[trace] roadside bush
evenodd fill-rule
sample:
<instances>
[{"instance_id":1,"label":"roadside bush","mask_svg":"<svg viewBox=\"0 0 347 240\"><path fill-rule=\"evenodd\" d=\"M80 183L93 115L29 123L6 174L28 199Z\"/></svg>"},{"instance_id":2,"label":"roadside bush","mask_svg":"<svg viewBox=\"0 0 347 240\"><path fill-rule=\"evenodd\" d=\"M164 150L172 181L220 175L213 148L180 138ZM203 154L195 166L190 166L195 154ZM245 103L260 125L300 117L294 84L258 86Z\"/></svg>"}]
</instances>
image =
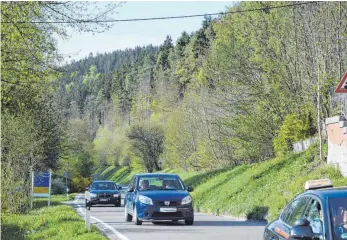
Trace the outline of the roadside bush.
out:
<instances>
[{"instance_id":1,"label":"roadside bush","mask_svg":"<svg viewBox=\"0 0 347 240\"><path fill-rule=\"evenodd\" d=\"M255 220L262 221L266 220L267 214L268 216L269 207L260 206L256 206L248 213L247 214L247 220Z\"/></svg>"},{"instance_id":2,"label":"roadside bush","mask_svg":"<svg viewBox=\"0 0 347 240\"><path fill-rule=\"evenodd\" d=\"M90 184L90 180L87 178L80 177L76 177L72 179L72 186L74 191L77 192L84 192L86 187Z\"/></svg>"},{"instance_id":3,"label":"roadside bush","mask_svg":"<svg viewBox=\"0 0 347 240\"><path fill-rule=\"evenodd\" d=\"M297 114L290 114L285 117L285 118L282 125L279 130L277 135L274 139L273 141L274 147L275 152L277 156L282 156L288 152L292 150L292 145L296 142L302 140L303 140L307 137L308 137L309 126L305 122L301 120Z\"/></svg>"},{"instance_id":4,"label":"roadside bush","mask_svg":"<svg viewBox=\"0 0 347 240\"><path fill-rule=\"evenodd\" d=\"M64 179L62 178L56 178L52 180L51 190L51 194L62 194L66 193L66 184Z\"/></svg>"}]
</instances>

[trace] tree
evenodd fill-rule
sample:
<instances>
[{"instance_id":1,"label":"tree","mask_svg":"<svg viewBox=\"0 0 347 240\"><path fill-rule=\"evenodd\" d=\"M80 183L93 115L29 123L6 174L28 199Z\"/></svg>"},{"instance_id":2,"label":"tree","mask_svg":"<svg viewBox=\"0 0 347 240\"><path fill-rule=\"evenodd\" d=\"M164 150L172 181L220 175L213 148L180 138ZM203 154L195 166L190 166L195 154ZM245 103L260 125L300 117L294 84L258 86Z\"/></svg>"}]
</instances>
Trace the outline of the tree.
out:
<instances>
[{"instance_id":1,"label":"tree","mask_svg":"<svg viewBox=\"0 0 347 240\"><path fill-rule=\"evenodd\" d=\"M160 155L163 151L163 138L164 140L163 130L159 126L147 124L147 125L136 125L131 128L128 134L128 137L131 141L133 148L142 159L144 165L148 172L151 172L161 170L161 165L159 161L160 159Z\"/></svg>"},{"instance_id":2,"label":"tree","mask_svg":"<svg viewBox=\"0 0 347 240\"><path fill-rule=\"evenodd\" d=\"M54 82L62 69L58 66L61 57L56 48L55 34L65 38L69 35L66 26L81 31L102 31L107 29L111 24L96 22L87 22L91 20L104 20L109 18L115 10L116 4L112 3L102 10L95 9L93 13L84 13L79 11L88 9L90 4L71 2L3 2L1 6L1 84L1 120L3 128L1 132L2 146L2 165L1 172L2 192L8 195L1 200L3 212L14 212L18 210L19 203L22 202L21 210L28 209L31 196L31 178L30 173L34 170L45 171L58 169L63 146L64 130L63 132L65 122L59 108L59 103L55 100L57 87ZM66 25L54 23L61 21L66 22Z\"/></svg>"}]
</instances>

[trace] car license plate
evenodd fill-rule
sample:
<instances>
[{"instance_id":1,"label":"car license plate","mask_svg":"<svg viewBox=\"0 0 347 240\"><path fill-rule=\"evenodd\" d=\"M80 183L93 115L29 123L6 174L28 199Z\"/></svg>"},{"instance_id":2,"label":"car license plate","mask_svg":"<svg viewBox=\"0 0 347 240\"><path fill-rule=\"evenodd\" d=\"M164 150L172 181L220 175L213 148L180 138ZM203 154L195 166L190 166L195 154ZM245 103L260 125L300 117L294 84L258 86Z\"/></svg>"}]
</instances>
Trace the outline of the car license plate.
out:
<instances>
[{"instance_id":1,"label":"car license plate","mask_svg":"<svg viewBox=\"0 0 347 240\"><path fill-rule=\"evenodd\" d=\"M160 208L159 211L162 212L177 212L177 208Z\"/></svg>"},{"instance_id":2,"label":"car license plate","mask_svg":"<svg viewBox=\"0 0 347 240\"><path fill-rule=\"evenodd\" d=\"M102 202L106 202L110 199L101 199L98 201Z\"/></svg>"}]
</instances>

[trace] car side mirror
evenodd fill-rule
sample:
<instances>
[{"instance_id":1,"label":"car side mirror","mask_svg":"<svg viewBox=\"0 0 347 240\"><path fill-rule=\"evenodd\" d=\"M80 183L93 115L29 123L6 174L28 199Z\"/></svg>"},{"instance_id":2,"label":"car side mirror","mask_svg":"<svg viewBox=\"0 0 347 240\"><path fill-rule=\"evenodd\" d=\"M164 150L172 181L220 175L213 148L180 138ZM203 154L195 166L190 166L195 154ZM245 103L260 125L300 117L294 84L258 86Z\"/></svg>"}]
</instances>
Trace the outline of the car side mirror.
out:
<instances>
[{"instance_id":1,"label":"car side mirror","mask_svg":"<svg viewBox=\"0 0 347 240\"><path fill-rule=\"evenodd\" d=\"M130 188L129 187L128 192L134 192L134 188Z\"/></svg>"},{"instance_id":2,"label":"car side mirror","mask_svg":"<svg viewBox=\"0 0 347 240\"><path fill-rule=\"evenodd\" d=\"M122 187L118 187L118 190L122 190Z\"/></svg>"},{"instance_id":3,"label":"car side mirror","mask_svg":"<svg viewBox=\"0 0 347 240\"><path fill-rule=\"evenodd\" d=\"M290 232L290 235L289 240L303 239L308 240L315 239L315 234L314 234L310 225L310 222L306 219L300 219L295 222Z\"/></svg>"},{"instance_id":4,"label":"car side mirror","mask_svg":"<svg viewBox=\"0 0 347 240\"><path fill-rule=\"evenodd\" d=\"M187 189L188 192L193 192L194 190L194 188L190 186L188 186Z\"/></svg>"}]
</instances>

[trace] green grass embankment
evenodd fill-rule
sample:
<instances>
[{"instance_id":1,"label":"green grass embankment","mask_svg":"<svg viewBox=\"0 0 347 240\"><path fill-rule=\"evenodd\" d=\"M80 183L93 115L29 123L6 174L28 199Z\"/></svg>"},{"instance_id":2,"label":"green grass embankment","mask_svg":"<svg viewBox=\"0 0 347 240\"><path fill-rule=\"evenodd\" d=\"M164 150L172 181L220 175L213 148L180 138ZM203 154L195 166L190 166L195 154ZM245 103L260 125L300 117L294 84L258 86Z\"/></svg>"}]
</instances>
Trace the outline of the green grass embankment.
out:
<instances>
[{"instance_id":1,"label":"green grass embankment","mask_svg":"<svg viewBox=\"0 0 347 240\"><path fill-rule=\"evenodd\" d=\"M162 172L177 173L184 181L186 185L193 186L195 190L192 194L194 200L195 208L199 211L208 213L229 215L258 220L262 219L271 220L278 216L281 209L296 195L304 191L304 182L311 179L330 178L335 186L347 186L347 178L342 177L339 171L333 168L319 162L318 157L318 150L317 146L313 146L301 154L290 153L283 157L276 158L256 164L245 164L236 167L205 172L184 171L180 169L167 169ZM110 167L107 171L113 171L113 175L108 178L118 183L127 183L137 171L130 171L126 168L117 169Z\"/></svg>"},{"instance_id":2,"label":"green grass embankment","mask_svg":"<svg viewBox=\"0 0 347 240\"><path fill-rule=\"evenodd\" d=\"M142 170L138 168L134 169L130 169L127 167L123 167L119 168L112 166L109 167L103 170L99 170L98 173L98 179L101 180L110 180L115 182L119 184L128 184L133 176L138 173L143 172Z\"/></svg>"},{"instance_id":3,"label":"green grass embankment","mask_svg":"<svg viewBox=\"0 0 347 240\"><path fill-rule=\"evenodd\" d=\"M33 211L32 210L25 214L2 214L1 219L1 239L8 240L22 240L26 239L31 240L51 239L62 240L69 239L80 240L84 239L93 240L103 240L108 239L99 232L95 226L92 226L91 232L87 231L83 220L72 207L62 204L62 201L66 201L66 195L59 195L51 197L51 206L47 208L47 199L35 199ZM74 198L75 194L69 195L71 201Z\"/></svg>"}]
</instances>

